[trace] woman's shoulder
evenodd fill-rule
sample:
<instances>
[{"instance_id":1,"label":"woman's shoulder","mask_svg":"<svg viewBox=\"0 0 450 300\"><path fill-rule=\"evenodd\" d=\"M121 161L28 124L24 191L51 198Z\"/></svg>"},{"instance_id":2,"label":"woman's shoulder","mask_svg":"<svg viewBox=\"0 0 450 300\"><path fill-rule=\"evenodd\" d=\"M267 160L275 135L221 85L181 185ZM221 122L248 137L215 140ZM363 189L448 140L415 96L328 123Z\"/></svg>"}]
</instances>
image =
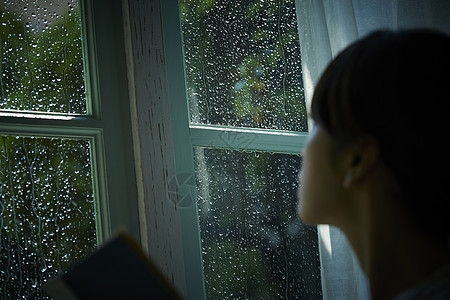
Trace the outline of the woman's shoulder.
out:
<instances>
[{"instance_id":1,"label":"woman's shoulder","mask_svg":"<svg viewBox=\"0 0 450 300\"><path fill-rule=\"evenodd\" d=\"M430 278L423 283L415 287L405 291L398 295L394 300L417 300L422 299L445 300L450 299L450 265L446 265L433 274Z\"/></svg>"}]
</instances>

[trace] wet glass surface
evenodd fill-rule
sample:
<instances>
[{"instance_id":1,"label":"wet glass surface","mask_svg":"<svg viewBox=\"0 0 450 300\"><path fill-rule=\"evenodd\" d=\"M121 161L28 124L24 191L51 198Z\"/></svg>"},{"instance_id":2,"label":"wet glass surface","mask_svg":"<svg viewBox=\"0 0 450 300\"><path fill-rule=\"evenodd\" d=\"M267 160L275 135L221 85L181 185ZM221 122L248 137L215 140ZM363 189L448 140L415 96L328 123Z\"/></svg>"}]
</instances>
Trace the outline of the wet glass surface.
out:
<instances>
[{"instance_id":1,"label":"wet glass surface","mask_svg":"<svg viewBox=\"0 0 450 300\"><path fill-rule=\"evenodd\" d=\"M294 0L266 1L262 0L244 1L237 0L215 1L181 0L181 8L182 28L184 39L187 85L191 123L301 131L307 131L307 117L304 98L301 64Z\"/></svg>"},{"instance_id":2,"label":"wet glass surface","mask_svg":"<svg viewBox=\"0 0 450 300\"><path fill-rule=\"evenodd\" d=\"M245 152L200 148L194 148L198 193L198 203L206 292L208 299L321 299L321 291L320 268L316 228L301 223L297 216L297 200L296 195L298 174L301 164L301 157L296 155L276 154L260 152Z\"/></svg>"},{"instance_id":3,"label":"wet glass surface","mask_svg":"<svg viewBox=\"0 0 450 300\"><path fill-rule=\"evenodd\" d=\"M83 67L80 12L78 2L73 0L61 1L22 1L6 0L0 2L0 74L0 109L6 110L72 114L86 114L87 108L85 93Z\"/></svg>"},{"instance_id":4,"label":"wet glass surface","mask_svg":"<svg viewBox=\"0 0 450 300\"><path fill-rule=\"evenodd\" d=\"M95 249L97 244L90 153L90 144L88 140L78 140L54 138L40 138L0 135L0 290L0 299L48 299L41 290L43 284L60 272L65 271L74 263L78 262Z\"/></svg>"}]
</instances>

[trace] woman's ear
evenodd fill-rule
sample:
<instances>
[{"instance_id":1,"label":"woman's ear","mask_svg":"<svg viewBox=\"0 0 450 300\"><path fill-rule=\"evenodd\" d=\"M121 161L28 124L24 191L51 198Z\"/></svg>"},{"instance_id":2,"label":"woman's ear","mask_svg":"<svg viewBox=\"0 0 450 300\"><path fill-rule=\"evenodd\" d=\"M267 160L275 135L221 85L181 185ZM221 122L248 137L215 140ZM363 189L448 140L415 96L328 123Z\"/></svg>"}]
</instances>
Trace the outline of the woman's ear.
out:
<instances>
[{"instance_id":1,"label":"woman's ear","mask_svg":"<svg viewBox=\"0 0 450 300\"><path fill-rule=\"evenodd\" d=\"M344 165L344 172L343 185L346 189L362 182L370 173L373 168L379 160L379 148L378 143L373 137L365 137L353 141L346 150Z\"/></svg>"}]
</instances>

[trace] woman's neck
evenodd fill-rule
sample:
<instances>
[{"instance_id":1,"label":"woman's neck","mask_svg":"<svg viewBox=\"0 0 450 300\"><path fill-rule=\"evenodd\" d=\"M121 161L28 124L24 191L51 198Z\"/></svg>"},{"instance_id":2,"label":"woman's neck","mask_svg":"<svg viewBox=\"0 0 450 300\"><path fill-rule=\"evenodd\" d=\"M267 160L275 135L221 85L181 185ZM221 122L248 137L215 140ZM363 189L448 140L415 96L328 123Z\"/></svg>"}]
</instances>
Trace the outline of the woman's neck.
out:
<instances>
[{"instance_id":1,"label":"woman's neck","mask_svg":"<svg viewBox=\"0 0 450 300\"><path fill-rule=\"evenodd\" d=\"M438 269L450 261L448 251L443 249L420 233L392 230L391 232L385 233L379 233L377 237L373 239L372 244L366 252L369 256L365 259L368 263L367 270L371 288L372 299L391 299L396 295L425 281ZM390 228L385 228L386 232Z\"/></svg>"},{"instance_id":2,"label":"woman's neck","mask_svg":"<svg viewBox=\"0 0 450 300\"><path fill-rule=\"evenodd\" d=\"M402 211L390 208L385 208L381 205L367 205L355 224L341 228L347 236L360 262L361 266L369 279L373 300L382 299L390 299L399 293L412 287L427 279L433 273L442 266L450 262L449 252L432 241L418 230L402 215Z\"/></svg>"}]
</instances>

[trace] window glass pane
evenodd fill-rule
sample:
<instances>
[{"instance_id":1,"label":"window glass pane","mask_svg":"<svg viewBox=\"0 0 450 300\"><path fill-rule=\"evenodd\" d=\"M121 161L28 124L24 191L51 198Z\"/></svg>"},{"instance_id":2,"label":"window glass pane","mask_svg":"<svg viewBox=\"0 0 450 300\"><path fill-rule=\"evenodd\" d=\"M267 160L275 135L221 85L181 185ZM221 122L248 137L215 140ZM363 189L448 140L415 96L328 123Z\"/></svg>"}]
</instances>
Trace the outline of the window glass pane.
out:
<instances>
[{"instance_id":1,"label":"window glass pane","mask_svg":"<svg viewBox=\"0 0 450 300\"><path fill-rule=\"evenodd\" d=\"M96 246L96 231L90 155L90 142L86 140L76 140L53 138L39 138L2 135L0 141L0 299L46 299L41 290L41 286L49 279L91 253Z\"/></svg>"},{"instance_id":2,"label":"window glass pane","mask_svg":"<svg viewBox=\"0 0 450 300\"><path fill-rule=\"evenodd\" d=\"M1 61L0 94L0 109L75 114L85 114L87 110L84 83L81 37L80 13L78 2L74 0L56 1L33 1L5 0L0 2L0 57Z\"/></svg>"},{"instance_id":3,"label":"window glass pane","mask_svg":"<svg viewBox=\"0 0 450 300\"><path fill-rule=\"evenodd\" d=\"M320 270L316 228L301 223L296 214L296 197L298 173L301 165L301 157L294 155L231 151L214 149L194 148L197 179L200 227L207 298L212 299L321 299Z\"/></svg>"},{"instance_id":4,"label":"window glass pane","mask_svg":"<svg viewBox=\"0 0 450 300\"><path fill-rule=\"evenodd\" d=\"M269 1L259 0L200 1L194 0L181 0L181 14L186 66L188 96L190 107L190 121L194 123L301 131L307 131L307 125L302 78L297 26L294 0Z\"/></svg>"}]
</instances>

